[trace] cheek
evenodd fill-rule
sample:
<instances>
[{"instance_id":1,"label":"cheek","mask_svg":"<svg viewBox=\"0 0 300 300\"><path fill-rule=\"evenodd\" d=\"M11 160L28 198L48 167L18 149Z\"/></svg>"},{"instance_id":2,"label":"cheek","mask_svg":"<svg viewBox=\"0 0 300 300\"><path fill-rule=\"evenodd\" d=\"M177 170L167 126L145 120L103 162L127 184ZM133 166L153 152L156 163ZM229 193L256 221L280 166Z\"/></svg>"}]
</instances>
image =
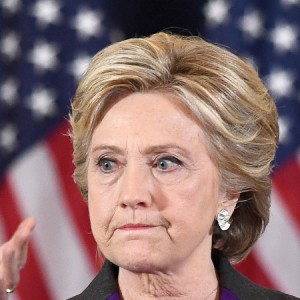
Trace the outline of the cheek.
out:
<instances>
[{"instance_id":1,"label":"cheek","mask_svg":"<svg viewBox=\"0 0 300 300\"><path fill-rule=\"evenodd\" d=\"M115 197L113 197L113 189L110 187L102 184L99 179L97 173L97 171L92 170L88 170L88 203L91 217L92 216L96 215L103 216L107 216L107 213L110 211L114 204L113 199L114 201Z\"/></svg>"},{"instance_id":2,"label":"cheek","mask_svg":"<svg viewBox=\"0 0 300 300\"><path fill-rule=\"evenodd\" d=\"M189 178L184 182L182 182L180 186L175 193L179 196L181 200L183 205L187 203L192 208L200 208L207 209L211 207L217 207L218 200L219 194L219 188L218 183L215 177L208 173L206 174L198 174L194 176Z\"/></svg>"},{"instance_id":3,"label":"cheek","mask_svg":"<svg viewBox=\"0 0 300 300\"><path fill-rule=\"evenodd\" d=\"M215 179L208 176L194 176L196 177L191 177L185 182L183 182L170 193L168 199L173 202L174 208L171 213L173 218L178 221L178 223L190 224L191 227L200 229L203 225L204 226L209 228L212 224L216 214L218 205L218 185Z\"/></svg>"},{"instance_id":4,"label":"cheek","mask_svg":"<svg viewBox=\"0 0 300 300\"><path fill-rule=\"evenodd\" d=\"M94 237L99 247L102 243L106 243L109 238L111 234L110 229L110 224L114 214L116 206L114 202L114 198L110 189L101 188L97 184L93 184L93 181L90 181L88 185L88 207L91 226Z\"/></svg>"}]
</instances>

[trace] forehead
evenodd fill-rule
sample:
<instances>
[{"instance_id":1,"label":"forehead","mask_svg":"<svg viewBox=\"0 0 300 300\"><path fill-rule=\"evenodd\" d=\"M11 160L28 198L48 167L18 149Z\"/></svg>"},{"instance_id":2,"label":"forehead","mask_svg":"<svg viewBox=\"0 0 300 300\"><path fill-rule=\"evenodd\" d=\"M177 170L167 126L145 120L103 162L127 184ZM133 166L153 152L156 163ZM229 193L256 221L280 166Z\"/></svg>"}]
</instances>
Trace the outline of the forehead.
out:
<instances>
[{"instance_id":1,"label":"forehead","mask_svg":"<svg viewBox=\"0 0 300 300\"><path fill-rule=\"evenodd\" d=\"M153 146L163 144L174 144L183 145L188 148L190 146L197 146L199 151L199 146L206 146L206 139L203 130L193 114L174 96L168 94L158 93L133 93L117 100L105 113L98 125L95 128L92 139L92 144L97 144L101 143L110 144L125 144L134 141L147 146Z\"/></svg>"},{"instance_id":2,"label":"forehead","mask_svg":"<svg viewBox=\"0 0 300 300\"><path fill-rule=\"evenodd\" d=\"M122 97L118 99L112 104L105 108L102 116L96 128L101 128L108 127L112 129L125 124L128 125L135 125L137 130L139 129L139 125L152 124L152 129L154 130L158 127L162 127L166 130L171 129L169 126L181 127L188 126L187 130L192 127L197 128L197 131L201 132L202 130L200 123L195 116L185 104L174 96L166 93L150 92L145 93L140 92L134 93Z\"/></svg>"}]
</instances>

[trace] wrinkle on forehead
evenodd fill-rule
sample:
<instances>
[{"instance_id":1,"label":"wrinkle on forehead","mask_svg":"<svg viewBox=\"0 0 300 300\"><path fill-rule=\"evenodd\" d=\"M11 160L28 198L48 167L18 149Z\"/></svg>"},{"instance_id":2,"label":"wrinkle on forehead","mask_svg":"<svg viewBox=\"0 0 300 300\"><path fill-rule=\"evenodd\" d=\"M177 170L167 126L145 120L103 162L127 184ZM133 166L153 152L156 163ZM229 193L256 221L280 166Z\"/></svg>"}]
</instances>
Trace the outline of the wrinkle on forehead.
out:
<instances>
[{"instance_id":1,"label":"wrinkle on forehead","mask_svg":"<svg viewBox=\"0 0 300 300\"><path fill-rule=\"evenodd\" d=\"M153 131L155 129L160 133L161 131L163 141L159 140L160 138L159 133L156 137L158 144L165 143L172 143L164 133L170 134L171 135L180 133L186 137L189 135L191 140L198 136L203 140L207 140L199 121L193 113L179 100L174 96L169 94L151 93L134 93L119 99L107 110L101 121L96 127L95 131L104 131L114 129L121 127L125 124L130 127L130 138L141 137L149 131ZM187 128L184 128L181 124L183 120L188 121ZM148 126L145 126L145 118L148 119ZM123 134L122 139L127 134L124 130L122 133ZM194 132L190 132L193 126ZM195 130L195 124L196 126L196 133Z\"/></svg>"}]
</instances>

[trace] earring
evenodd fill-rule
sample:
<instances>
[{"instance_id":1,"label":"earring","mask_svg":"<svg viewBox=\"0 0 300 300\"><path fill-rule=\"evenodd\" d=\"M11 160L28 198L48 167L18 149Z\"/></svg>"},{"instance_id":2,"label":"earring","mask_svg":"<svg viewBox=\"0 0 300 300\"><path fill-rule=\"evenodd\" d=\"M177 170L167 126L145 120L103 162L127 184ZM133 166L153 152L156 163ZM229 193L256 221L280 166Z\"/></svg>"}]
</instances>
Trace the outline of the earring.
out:
<instances>
[{"instance_id":1,"label":"earring","mask_svg":"<svg viewBox=\"0 0 300 300\"><path fill-rule=\"evenodd\" d=\"M221 230L224 231L228 230L230 227L232 220L230 220L230 216L228 211L226 209L223 209L218 213L217 217L217 221Z\"/></svg>"}]
</instances>

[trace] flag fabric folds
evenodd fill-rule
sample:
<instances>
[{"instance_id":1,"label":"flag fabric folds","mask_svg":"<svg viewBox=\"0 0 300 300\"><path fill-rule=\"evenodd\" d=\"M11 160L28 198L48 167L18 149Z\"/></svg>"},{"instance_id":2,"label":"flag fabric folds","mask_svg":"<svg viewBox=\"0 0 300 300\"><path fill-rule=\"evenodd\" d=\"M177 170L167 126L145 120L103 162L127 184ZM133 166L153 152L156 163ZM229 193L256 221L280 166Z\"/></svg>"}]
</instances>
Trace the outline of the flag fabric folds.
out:
<instances>
[{"instance_id":1,"label":"flag fabric folds","mask_svg":"<svg viewBox=\"0 0 300 300\"><path fill-rule=\"evenodd\" d=\"M300 115L300 0L256 1L252 0L242 1L218 0L209 0L203 8L203 12L206 21L205 30L205 37L211 41L228 47L254 65L264 80L276 102L279 112L280 142L276 159L276 164L273 174L273 188L271 214L271 219L266 231L255 247L248 259L238 267L255 281L267 286L282 290L300 297L300 277L299 273L300 263L300 131L299 123Z\"/></svg>"}]
</instances>

